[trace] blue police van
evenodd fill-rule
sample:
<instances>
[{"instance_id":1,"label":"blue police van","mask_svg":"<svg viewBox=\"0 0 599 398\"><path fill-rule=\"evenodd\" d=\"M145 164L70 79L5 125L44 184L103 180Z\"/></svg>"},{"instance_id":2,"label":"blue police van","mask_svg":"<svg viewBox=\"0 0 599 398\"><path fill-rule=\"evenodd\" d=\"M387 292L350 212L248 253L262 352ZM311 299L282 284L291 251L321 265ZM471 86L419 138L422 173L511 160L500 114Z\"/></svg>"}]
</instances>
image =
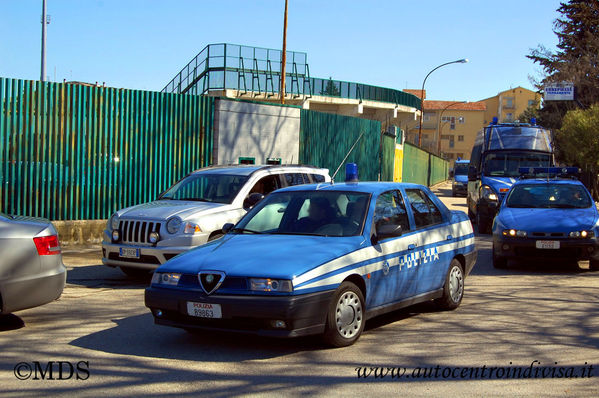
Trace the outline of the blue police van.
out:
<instances>
[{"instance_id":1,"label":"blue police van","mask_svg":"<svg viewBox=\"0 0 599 398\"><path fill-rule=\"evenodd\" d=\"M467 195L468 177L468 172L470 161L468 160L458 158L454 163L454 166L452 172L452 196L454 197L460 194Z\"/></svg>"},{"instance_id":2,"label":"blue police van","mask_svg":"<svg viewBox=\"0 0 599 398\"><path fill-rule=\"evenodd\" d=\"M326 183L284 188L269 194L235 225L228 224L223 227L224 237L177 256L157 269L145 294L145 305L151 309L156 324L182 328L237 331L277 337L291 337L321 333L332 346L346 346L356 342L368 319L383 313L432 299L442 309L455 309L462 301L465 279L477 259L471 222L463 211L451 211L426 187L417 184L377 182L347 182L338 184Z\"/></svg>"},{"instance_id":3,"label":"blue police van","mask_svg":"<svg viewBox=\"0 0 599 398\"><path fill-rule=\"evenodd\" d=\"M506 268L509 259L547 259L571 262L582 260L589 260L590 270L599 270L599 213L590 193L580 181L572 177L578 173L578 168L521 168L523 178L513 184L507 196L503 202L493 224L493 266L497 268Z\"/></svg>"},{"instance_id":4,"label":"blue police van","mask_svg":"<svg viewBox=\"0 0 599 398\"><path fill-rule=\"evenodd\" d=\"M490 233L492 222L503 199L512 185L520 176L519 167L548 167L554 164L552 140L551 132L537 125L533 117L530 124L524 123L498 123L495 117L492 123L477 134L471 156L468 177L468 183L467 204L469 217L477 223L479 233Z\"/></svg>"}]
</instances>

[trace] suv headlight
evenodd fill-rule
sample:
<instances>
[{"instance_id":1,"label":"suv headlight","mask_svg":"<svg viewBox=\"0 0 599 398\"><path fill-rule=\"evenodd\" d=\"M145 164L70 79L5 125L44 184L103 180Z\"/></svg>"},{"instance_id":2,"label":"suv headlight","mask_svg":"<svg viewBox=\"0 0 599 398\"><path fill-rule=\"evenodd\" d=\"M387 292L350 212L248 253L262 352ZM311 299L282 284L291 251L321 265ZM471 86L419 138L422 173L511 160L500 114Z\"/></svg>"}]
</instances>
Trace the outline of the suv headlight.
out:
<instances>
[{"instance_id":1,"label":"suv headlight","mask_svg":"<svg viewBox=\"0 0 599 398\"><path fill-rule=\"evenodd\" d=\"M509 229L507 230L503 230L502 233L503 236L516 237L525 237L527 236L527 232L522 230Z\"/></svg>"},{"instance_id":2,"label":"suv headlight","mask_svg":"<svg viewBox=\"0 0 599 398\"><path fill-rule=\"evenodd\" d=\"M488 201L496 201L498 200L498 196L489 185L482 185L481 188L481 197L487 200Z\"/></svg>"},{"instance_id":3,"label":"suv headlight","mask_svg":"<svg viewBox=\"0 0 599 398\"><path fill-rule=\"evenodd\" d=\"M119 227L120 222L119 217L117 213L114 213L111 217L108 224L111 230L117 230Z\"/></svg>"},{"instance_id":4,"label":"suv headlight","mask_svg":"<svg viewBox=\"0 0 599 398\"><path fill-rule=\"evenodd\" d=\"M285 280L265 278L250 278L250 290L254 291L275 292L293 292L293 286L290 280Z\"/></svg>"},{"instance_id":5,"label":"suv headlight","mask_svg":"<svg viewBox=\"0 0 599 398\"><path fill-rule=\"evenodd\" d=\"M185 222L184 231L185 234L190 234L201 233L202 231L198 224L197 224L190 222Z\"/></svg>"},{"instance_id":6,"label":"suv headlight","mask_svg":"<svg viewBox=\"0 0 599 398\"><path fill-rule=\"evenodd\" d=\"M168 233L173 234L177 233L181 227L182 221L179 217L172 217L167 221L166 228L168 232Z\"/></svg>"},{"instance_id":7,"label":"suv headlight","mask_svg":"<svg viewBox=\"0 0 599 398\"><path fill-rule=\"evenodd\" d=\"M153 275L151 282L152 284L176 286L180 280L181 274L177 273L161 273L155 272Z\"/></svg>"}]
</instances>

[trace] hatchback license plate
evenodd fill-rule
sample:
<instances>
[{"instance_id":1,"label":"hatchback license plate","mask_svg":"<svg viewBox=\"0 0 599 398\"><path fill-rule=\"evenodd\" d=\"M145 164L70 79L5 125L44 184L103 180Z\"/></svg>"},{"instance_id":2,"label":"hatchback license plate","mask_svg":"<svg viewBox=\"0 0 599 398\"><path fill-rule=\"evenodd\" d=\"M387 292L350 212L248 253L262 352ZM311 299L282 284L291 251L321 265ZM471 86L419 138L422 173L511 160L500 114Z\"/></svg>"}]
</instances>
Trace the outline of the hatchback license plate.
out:
<instances>
[{"instance_id":1,"label":"hatchback license plate","mask_svg":"<svg viewBox=\"0 0 599 398\"><path fill-rule=\"evenodd\" d=\"M209 318L222 318L221 306L218 304L205 303L193 302L187 302L187 307L188 315L196 317Z\"/></svg>"},{"instance_id":2,"label":"hatchback license plate","mask_svg":"<svg viewBox=\"0 0 599 398\"><path fill-rule=\"evenodd\" d=\"M132 258L139 259L140 256L138 248L125 248L121 247L120 249L119 247L119 256L125 258Z\"/></svg>"},{"instance_id":3,"label":"hatchback license plate","mask_svg":"<svg viewBox=\"0 0 599 398\"><path fill-rule=\"evenodd\" d=\"M537 240L536 243L536 248L539 249L560 249L560 243L559 241L555 241Z\"/></svg>"}]
</instances>

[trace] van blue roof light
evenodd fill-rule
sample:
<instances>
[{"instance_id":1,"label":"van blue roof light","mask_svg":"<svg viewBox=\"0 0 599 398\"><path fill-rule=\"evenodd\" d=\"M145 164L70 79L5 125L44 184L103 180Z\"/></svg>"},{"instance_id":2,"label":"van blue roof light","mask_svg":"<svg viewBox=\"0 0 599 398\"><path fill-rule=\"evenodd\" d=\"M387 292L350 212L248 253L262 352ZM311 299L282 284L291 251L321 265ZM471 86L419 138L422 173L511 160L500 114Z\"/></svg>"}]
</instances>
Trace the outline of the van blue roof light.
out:
<instances>
[{"instance_id":1,"label":"van blue roof light","mask_svg":"<svg viewBox=\"0 0 599 398\"><path fill-rule=\"evenodd\" d=\"M493 117L492 122L491 124L495 125L498 124L498 119L497 117Z\"/></svg>"},{"instance_id":2,"label":"van blue roof light","mask_svg":"<svg viewBox=\"0 0 599 398\"><path fill-rule=\"evenodd\" d=\"M345 182L358 182L358 167L356 163L349 163L347 164L346 165L346 175Z\"/></svg>"},{"instance_id":3,"label":"van blue roof light","mask_svg":"<svg viewBox=\"0 0 599 398\"><path fill-rule=\"evenodd\" d=\"M530 120L531 125L534 126L536 125L536 118L534 117L533 116Z\"/></svg>"},{"instance_id":4,"label":"van blue roof light","mask_svg":"<svg viewBox=\"0 0 599 398\"><path fill-rule=\"evenodd\" d=\"M520 167L518 171L523 176L536 176L543 175L542 177L548 176L577 177L581 170L577 167Z\"/></svg>"}]
</instances>

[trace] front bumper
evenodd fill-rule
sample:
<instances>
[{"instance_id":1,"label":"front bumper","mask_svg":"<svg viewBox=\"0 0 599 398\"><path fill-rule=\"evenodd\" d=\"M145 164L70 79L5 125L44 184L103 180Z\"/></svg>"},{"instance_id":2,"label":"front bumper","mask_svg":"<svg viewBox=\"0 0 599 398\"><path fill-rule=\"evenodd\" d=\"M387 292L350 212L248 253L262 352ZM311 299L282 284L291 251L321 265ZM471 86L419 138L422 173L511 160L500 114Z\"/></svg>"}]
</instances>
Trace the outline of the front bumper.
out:
<instances>
[{"instance_id":1,"label":"front bumper","mask_svg":"<svg viewBox=\"0 0 599 398\"><path fill-rule=\"evenodd\" d=\"M200 292L169 288L158 288L153 286L145 289L145 305L152 310L156 324L182 328L232 331L284 338L293 337L323 333L330 301L334 294L335 290L292 296L219 295L208 296ZM187 314L187 302L202 302L221 305L222 318L214 319L194 317ZM275 328L270 322L280 319L286 323L286 328ZM158 309L163 314L158 317Z\"/></svg>"},{"instance_id":2,"label":"front bumper","mask_svg":"<svg viewBox=\"0 0 599 398\"><path fill-rule=\"evenodd\" d=\"M174 247L168 246L156 246L138 245L111 243L104 241L102 244L102 260L103 264L112 267L124 266L134 268L149 269L147 270L155 269L177 255L200 245L188 246L178 246ZM140 258L134 258L120 257L120 247L125 248L135 248L139 249Z\"/></svg>"},{"instance_id":3,"label":"front bumper","mask_svg":"<svg viewBox=\"0 0 599 398\"><path fill-rule=\"evenodd\" d=\"M598 238L584 239L563 238L559 239L549 237L537 238L528 237L524 238L513 237L505 237L502 235L495 234L493 238L493 244L496 251L496 255L503 257L516 258L533 258L550 259L554 258L565 259L585 260L592 259L599 260L599 242ZM536 249L536 240L545 240L560 241L560 249Z\"/></svg>"},{"instance_id":4,"label":"front bumper","mask_svg":"<svg viewBox=\"0 0 599 398\"><path fill-rule=\"evenodd\" d=\"M467 184L459 184L453 183L452 186L452 192L455 193L463 194L467 194Z\"/></svg>"}]
</instances>

